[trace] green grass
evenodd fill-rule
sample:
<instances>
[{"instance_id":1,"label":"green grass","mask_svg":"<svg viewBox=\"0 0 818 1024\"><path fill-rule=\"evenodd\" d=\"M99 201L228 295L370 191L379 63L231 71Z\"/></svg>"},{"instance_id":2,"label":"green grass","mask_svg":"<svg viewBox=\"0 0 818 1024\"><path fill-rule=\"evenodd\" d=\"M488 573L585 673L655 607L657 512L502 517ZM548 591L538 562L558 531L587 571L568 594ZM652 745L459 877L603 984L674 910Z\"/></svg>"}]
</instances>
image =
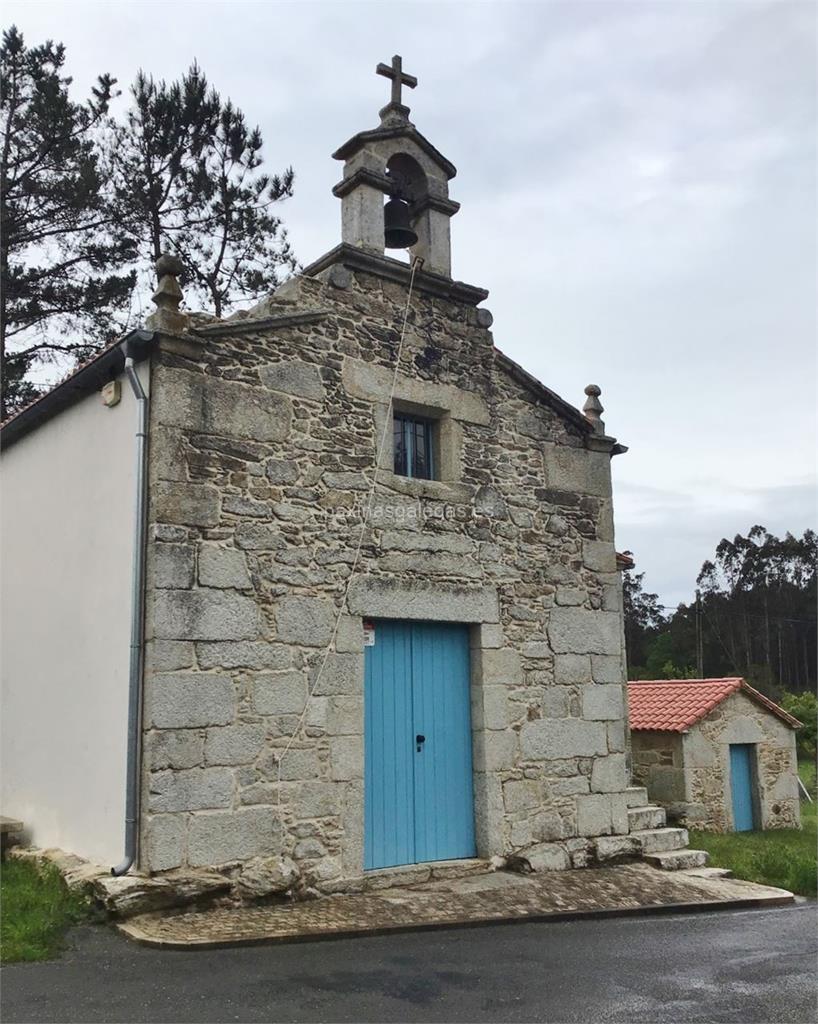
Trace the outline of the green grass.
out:
<instances>
[{"instance_id":1,"label":"green grass","mask_svg":"<svg viewBox=\"0 0 818 1024\"><path fill-rule=\"evenodd\" d=\"M813 798L813 803L801 801L802 829L771 830L739 833L717 834L690 830L690 848L706 850L710 855L710 865L731 869L736 877L760 883L784 888L801 895L816 896L818 874L816 805L815 762L801 762L799 766L799 773Z\"/></svg>"},{"instance_id":2,"label":"green grass","mask_svg":"<svg viewBox=\"0 0 818 1024\"><path fill-rule=\"evenodd\" d=\"M90 906L84 898L69 892L56 868L50 865L40 866L28 861L7 860L0 869L0 958L4 962L37 961L54 957L63 947L65 933L70 926L89 919L91 915Z\"/></svg>"}]
</instances>

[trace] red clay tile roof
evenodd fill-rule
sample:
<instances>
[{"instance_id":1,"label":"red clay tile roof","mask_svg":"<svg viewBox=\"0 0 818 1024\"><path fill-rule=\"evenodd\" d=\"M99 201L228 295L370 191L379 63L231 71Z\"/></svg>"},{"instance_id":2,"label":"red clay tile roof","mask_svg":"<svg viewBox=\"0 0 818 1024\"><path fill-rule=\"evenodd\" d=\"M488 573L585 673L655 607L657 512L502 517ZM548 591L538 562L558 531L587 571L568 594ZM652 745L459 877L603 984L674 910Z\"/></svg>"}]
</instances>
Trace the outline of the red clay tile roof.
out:
<instances>
[{"instance_id":1,"label":"red clay tile roof","mask_svg":"<svg viewBox=\"0 0 818 1024\"><path fill-rule=\"evenodd\" d=\"M794 728L798 728L801 723L739 677L717 679L633 681L628 683L629 721L632 730L666 731L683 732L704 717L731 694L740 690L753 700Z\"/></svg>"}]
</instances>

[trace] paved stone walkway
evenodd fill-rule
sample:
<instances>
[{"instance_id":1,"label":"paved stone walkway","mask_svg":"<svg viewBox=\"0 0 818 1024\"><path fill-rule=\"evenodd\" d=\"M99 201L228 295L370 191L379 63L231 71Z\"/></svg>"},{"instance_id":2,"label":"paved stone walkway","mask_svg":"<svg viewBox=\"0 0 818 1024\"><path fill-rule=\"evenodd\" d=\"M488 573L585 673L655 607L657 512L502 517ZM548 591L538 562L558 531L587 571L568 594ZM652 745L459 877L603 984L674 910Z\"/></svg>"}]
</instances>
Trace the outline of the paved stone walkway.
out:
<instances>
[{"instance_id":1,"label":"paved stone walkway","mask_svg":"<svg viewBox=\"0 0 818 1024\"><path fill-rule=\"evenodd\" d=\"M701 873L665 872L639 862L620 866L526 875L501 872L428 882L408 887L378 890L358 895L333 896L313 901L252 907L220 907L203 911L145 914L126 920L117 926L123 933L141 943L164 948L200 948L339 937L443 926L472 925L491 921L533 919L670 908L701 908L716 905L770 905L793 902L793 895L783 890Z\"/></svg>"}]
</instances>

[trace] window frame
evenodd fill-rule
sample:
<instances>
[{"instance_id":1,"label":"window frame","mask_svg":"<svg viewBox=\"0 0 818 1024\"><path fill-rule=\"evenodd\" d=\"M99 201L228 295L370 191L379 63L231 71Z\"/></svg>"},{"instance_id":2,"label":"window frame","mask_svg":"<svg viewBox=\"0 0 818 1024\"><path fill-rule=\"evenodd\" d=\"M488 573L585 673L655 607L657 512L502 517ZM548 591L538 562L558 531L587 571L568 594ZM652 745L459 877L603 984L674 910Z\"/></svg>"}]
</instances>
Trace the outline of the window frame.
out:
<instances>
[{"instance_id":1,"label":"window frame","mask_svg":"<svg viewBox=\"0 0 818 1024\"><path fill-rule=\"evenodd\" d=\"M435 436L437 420L398 409L393 409L393 449L392 468L395 475L407 479L436 481ZM424 457L427 468L427 475L417 474L416 457L417 446L416 428L419 426L423 428L423 437ZM398 449L396 444L398 424L401 424L400 434L404 450L405 462L405 472L400 469L398 463Z\"/></svg>"}]
</instances>

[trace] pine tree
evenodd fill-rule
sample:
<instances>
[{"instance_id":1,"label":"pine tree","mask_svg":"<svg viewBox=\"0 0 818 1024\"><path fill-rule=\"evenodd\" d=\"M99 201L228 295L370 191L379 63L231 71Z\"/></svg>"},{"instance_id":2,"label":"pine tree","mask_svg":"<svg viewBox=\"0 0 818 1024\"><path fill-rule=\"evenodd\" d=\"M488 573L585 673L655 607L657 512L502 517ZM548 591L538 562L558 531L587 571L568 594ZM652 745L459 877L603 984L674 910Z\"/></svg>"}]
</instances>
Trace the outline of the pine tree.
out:
<instances>
[{"instance_id":1,"label":"pine tree","mask_svg":"<svg viewBox=\"0 0 818 1024\"><path fill-rule=\"evenodd\" d=\"M258 128L250 130L241 111L212 88L195 62L181 80L168 84L140 71L132 89L133 103L124 124L115 128L111 148L116 194L122 221L130 232L143 264L153 263L163 251L174 252L186 265L186 287L218 317L236 302L275 288L283 271L295 269L296 264L279 218L271 211L274 204L292 194L294 176L291 168L279 176L260 173L262 137Z\"/></svg>"},{"instance_id":2,"label":"pine tree","mask_svg":"<svg viewBox=\"0 0 818 1024\"><path fill-rule=\"evenodd\" d=\"M193 282L205 295L214 314L220 317L226 308L236 302L274 289L279 284L282 269L295 271L296 263L280 220L271 209L276 202L292 195L294 175L291 167L280 176L255 173L261 165L262 136L258 128L248 129L243 114L228 100L220 109L215 132L202 153L188 182L189 193L198 219L178 233L176 247L186 263Z\"/></svg>"},{"instance_id":3,"label":"pine tree","mask_svg":"<svg viewBox=\"0 0 818 1024\"><path fill-rule=\"evenodd\" d=\"M195 63L181 81L167 85L140 70L131 89L133 104L127 113L124 125L113 125L108 143L108 155L114 180L115 201L120 223L133 239L140 266L152 266L166 248L171 248L180 229L195 221L194 205L187 186L193 169L216 130L219 101Z\"/></svg>"},{"instance_id":4,"label":"pine tree","mask_svg":"<svg viewBox=\"0 0 818 1024\"><path fill-rule=\"evenodd\" d=\"M69 98L70 78L63 75L65 48L50 41L29 48L15 26L4 32L0 54L0 111L2 135L0 154L0 273L3 277L0 304L0 366L2 370L2 416L36 395L36 387L24 379L34 364L83 357L111 336L122 321L134 283L133 273L114 270L133 261L134 253L130 241L109 231L111 213L94 137L107 112L116 79L101 75L87 103L78 105Z\"/></svg>"}]
</instances>

